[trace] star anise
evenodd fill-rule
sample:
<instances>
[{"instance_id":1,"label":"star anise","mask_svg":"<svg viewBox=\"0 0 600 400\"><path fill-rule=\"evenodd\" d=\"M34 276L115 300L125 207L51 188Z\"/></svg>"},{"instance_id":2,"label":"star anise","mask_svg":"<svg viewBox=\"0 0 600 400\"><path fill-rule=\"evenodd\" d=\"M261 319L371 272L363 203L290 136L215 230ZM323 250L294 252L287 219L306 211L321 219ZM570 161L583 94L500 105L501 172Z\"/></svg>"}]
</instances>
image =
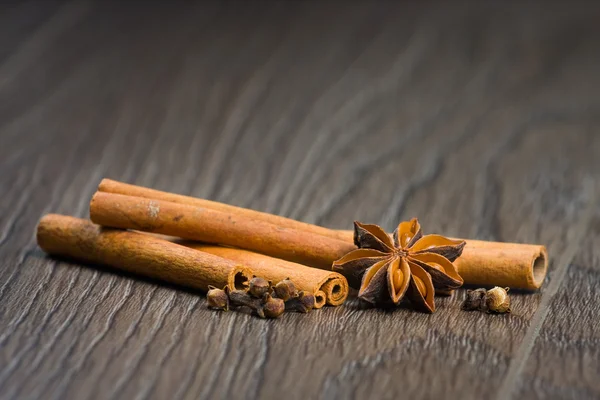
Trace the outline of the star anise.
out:
<instances>
[{"instance_id":1,"label":"star anise","mask_svg":"<svg viewBox=\"0 0 600 400\"><path fill-rule=\"evenodd\" d=\"M398 304L402 299L406 295L416 309L426 312L433 312L435 308L433 297L436 289L442 291L452 290L461 286L463 282L452 262L460 256L465 245L464 241L454 240L438 235L423 235L418 220L415 218L409 221L401 222L393 234L393 240L380 226L355 222L354 242L359 247L333 263L333 269L346 276L351 287L359 288L358 297L374 305Z\"/></svg>"}]
</instances>

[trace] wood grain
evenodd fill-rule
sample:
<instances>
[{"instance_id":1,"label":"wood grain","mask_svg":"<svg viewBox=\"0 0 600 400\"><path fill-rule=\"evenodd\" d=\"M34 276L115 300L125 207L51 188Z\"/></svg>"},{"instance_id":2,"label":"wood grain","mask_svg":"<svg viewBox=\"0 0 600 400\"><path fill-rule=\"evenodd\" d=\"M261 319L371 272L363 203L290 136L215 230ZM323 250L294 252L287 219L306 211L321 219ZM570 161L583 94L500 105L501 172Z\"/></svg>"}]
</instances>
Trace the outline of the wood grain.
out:
<instances>
[{"instance_id":1,"label":"wood grain","mask_svg":"<svg viewBox=\"0 0 600 400\"><path fill-rule=\"evenodd\" d=\"M3 2L0 9L0 369L0 398L245 398L435 398L598 397L598 305L596 301L600 216L594 211L599 199L600 31L596 28L600 10L595 3L503 6L483 3L466 6L375 3L198 3L37 2ZM551 261L547 283L538 293L512 293L513 313L505 317L459 311L465 291L436 300L437 313L428 316L403 308L390 312L363 308L353 300L340 308L326 308L307 315L290 314L277 321L262 321L242 313L211 313L201 295L174 287L47 257L35 246L34 227L42 214L53 212L86 217L90 198L102 177L230 203L337 228L350 228L354 219L392 227L401 219L418 216L425 231L463 237L547 244Z\"/></svg>"}]
</instances>

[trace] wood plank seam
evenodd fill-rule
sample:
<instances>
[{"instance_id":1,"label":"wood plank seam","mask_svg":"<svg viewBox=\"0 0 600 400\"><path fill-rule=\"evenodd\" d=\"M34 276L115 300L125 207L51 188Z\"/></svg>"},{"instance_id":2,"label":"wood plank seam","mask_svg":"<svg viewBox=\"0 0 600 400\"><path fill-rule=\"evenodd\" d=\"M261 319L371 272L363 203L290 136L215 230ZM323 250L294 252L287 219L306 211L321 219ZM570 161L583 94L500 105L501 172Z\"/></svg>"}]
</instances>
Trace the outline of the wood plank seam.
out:
<instances>
[{"instance_id":1,"label":"wood plank seam","mask_svg":"<svg viewBox=\"0 0 600 400\"><path fill-rule=\"evenodd\" d=\"M578 249L585 234L589 231L591 218L595 210L598 193L593 180L591 179L585 182L585 191L589 200L586 208L575 230L574 238L569 244L566 250L558 260L553 278L547 286L544 294L521 343L516 352L517 355L511 361L497 397L498 400L506 400L510 399L517 388L518 383L546 317L549 311L550 303L560 287L566 275L568 269L575 256Z\"/></svg>"}]
</instances>

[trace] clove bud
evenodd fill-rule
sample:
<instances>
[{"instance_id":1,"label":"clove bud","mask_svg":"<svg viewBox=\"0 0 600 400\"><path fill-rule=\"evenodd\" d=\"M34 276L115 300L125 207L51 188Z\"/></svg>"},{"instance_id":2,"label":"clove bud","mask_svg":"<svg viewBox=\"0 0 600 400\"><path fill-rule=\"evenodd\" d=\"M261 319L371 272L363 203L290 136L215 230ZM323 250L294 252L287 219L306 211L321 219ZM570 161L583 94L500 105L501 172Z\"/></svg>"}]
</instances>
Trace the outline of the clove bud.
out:
<instances>
[{"instance_id":1,"label":"clove bud","mask_svg":"<svg viewBox=\"0 0 600 400\"><path fill-rule=\"evenodd\" d=\"M479 289L471 290L467 290L467 297L462 306L462 310L469 311L477 310L487 312L486 296L487 292L486 289L481 288Z\"/></svg>"},{"instance_id":2,"label":"clove bud","mask_svg":"<svg viewBox=\"0 0 600 400\"><path fill-rule=\"evenodd\" d=\"M265 293L263 299L263 309L264 315L268 318L276 318L282 315L285 310L286 306L283 300L279 298L272 297L270 293Z\"/></svg>"},{"instance_id":3,"label":"clove bud","mask_svg":"<svg viewBox=\"0 0 600 400\"><path fill-rule=\"evenodd\" d=\"M500 313L510 313L510 299L508 296L509 287L503 288L496 286L488 291L486 297L486 304L489 312Z\"/></svg>"},{"instance_id":4,"label":"clove bud","mask_svg":"<svg viewBox=\"0 0 600 400\"><path fill-rule=\"evenodd\" d=\"M246 307L252 310L261 318L276 318L282 315L285 310L307 313L313 309L316 301L313 293L302 291L298 291L293 282L288 278L278 283L272 288L271 283L263 278L257 277L253 277L249 282L249 286L247 290L233 290L228 286L223 290L210 286L207 296L209 307L216 309L227 310L229 305L237 307Z\"/></svg>"},{"instance_id":5,"label":"clove bud","mask_svg":"<svg viewBox=\"0 0 600 400\"><path fill-rule=\"evenodd\" d=\"M467 290L467 297L462 306L462 309L467 311L476 310L489 313L510 313L510 300L507 293L509 288L495 287L489 290L483 289Z\"/></svg>"},{"instance_id":6,"label":"clove bud","mask_svg":"<svg viewBox=\"0 0 600 400\"><path fill-rule=\"evenodd\" d=\"M229 292L229 299L232 305L239 306L244 306L251 309L261 318L275 318L281 315L284 310L284 302L280 299L272 297L269 293L265 293L262 298L256 298L251 296L246 292L242 290L234 290Z\"/></svg>"},{"instance_id":7,"label":"clove bud","mask_svg":"<svg viewBox=\"0 0 600 400\"><path fill-rule=\"evenodd\" d=\"M296 287L292 281L288 278L278 282L274 288L275 295L279 298L285 302L293 298L298 297L298 291Z\"/></svg>"},{"instance_id":8,"label":"clove bud","mask_svg":"<svg viewBox=\"0 0 600 400\"><path fill-rule=\"evenodd\" d=\"M285 302L285 310L295 311L303 313L307 313L311 311L314 307L315 303L315 297L312 293L308 292L300 291L296 297L291 298Z\"/></svg>"},{"instance_id":9,"label":"clove bud","mask_svg":"<svg viewBox=\"0 0 600 400\"><path fill-rule=\"evenodd\" d=\"M259 277L253 277L249 282L248 293L252 296L256 298L262 298L265 294L270 292L271 286L270 282L263 278Z\"/></svg>"},{"instance_id":10,"label":"clove bud","mask_svg":"<svg viewBox=\"0 0 600 400\"><path fill-rule=\"evenodd\" d=\"M228 309L229 301L228 296L225 290L220 289L213 286L209 286L209 290L206 297L207 299L208 307L212 309L218 310L222 310L227 311Z\"/></svg>"}]
</instances>

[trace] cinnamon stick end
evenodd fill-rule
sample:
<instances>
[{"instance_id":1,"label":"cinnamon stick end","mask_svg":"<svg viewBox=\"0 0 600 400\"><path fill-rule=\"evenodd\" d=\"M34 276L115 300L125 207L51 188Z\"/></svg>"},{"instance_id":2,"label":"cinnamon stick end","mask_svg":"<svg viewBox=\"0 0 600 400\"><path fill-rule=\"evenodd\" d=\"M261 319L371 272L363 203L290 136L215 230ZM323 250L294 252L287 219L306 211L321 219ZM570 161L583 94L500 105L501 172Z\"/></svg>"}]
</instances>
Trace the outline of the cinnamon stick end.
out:
<instances>
[{"instance_id":1,"label":"cinnamon stick end","mask_svg":"<svg viewBox=\"0 0 600 400\"><path fill-rule=\"evenodd\" d=\"M547 250L545 246L540 246L540 250L538 254L535 254L532 260L531 265L531 274L530 279L532 288L536 289L540 288L545 279L547 273L548 265L548 257Z\"/></svg>"},{"instance_id":2,"label":"cinnamon stick end","mask_svg":"<svg viewBox=\"0 0 600 400\"><path fill-rule=\"evenodd\" d=\"M319 290L315 292L314 291L315 303L313 308L315 309L319 309L323 307L326 303L327 301L327 297L324 291Z\"/></svg>"},{"instance_id":3,"label":"cinnamon stick end","mask_svg":"<svg viewBox=\"0 0 600 400\"><path fill-rule=\"evenodd\" d=\"M230 272L228 280L228 285L231 290L240 290L247 291L249 287L249 283L253 276L253 272L247 267L239 265Z\"/></svg>"},{"instance_id":4,"label":"cinnamon stick end","mask_svg":"<svg viewBox=\"0 0 600 400\"><path fill-rule=\"evenodd\" d=\"M328 305L333 306L338 306L344 303L348 296L349 290L348 283L345 277L341 275L336 273L337 276L329 279L324 285L322 285L321 289L326 295L326 301Z\"/></svg>"}]
</instances>

